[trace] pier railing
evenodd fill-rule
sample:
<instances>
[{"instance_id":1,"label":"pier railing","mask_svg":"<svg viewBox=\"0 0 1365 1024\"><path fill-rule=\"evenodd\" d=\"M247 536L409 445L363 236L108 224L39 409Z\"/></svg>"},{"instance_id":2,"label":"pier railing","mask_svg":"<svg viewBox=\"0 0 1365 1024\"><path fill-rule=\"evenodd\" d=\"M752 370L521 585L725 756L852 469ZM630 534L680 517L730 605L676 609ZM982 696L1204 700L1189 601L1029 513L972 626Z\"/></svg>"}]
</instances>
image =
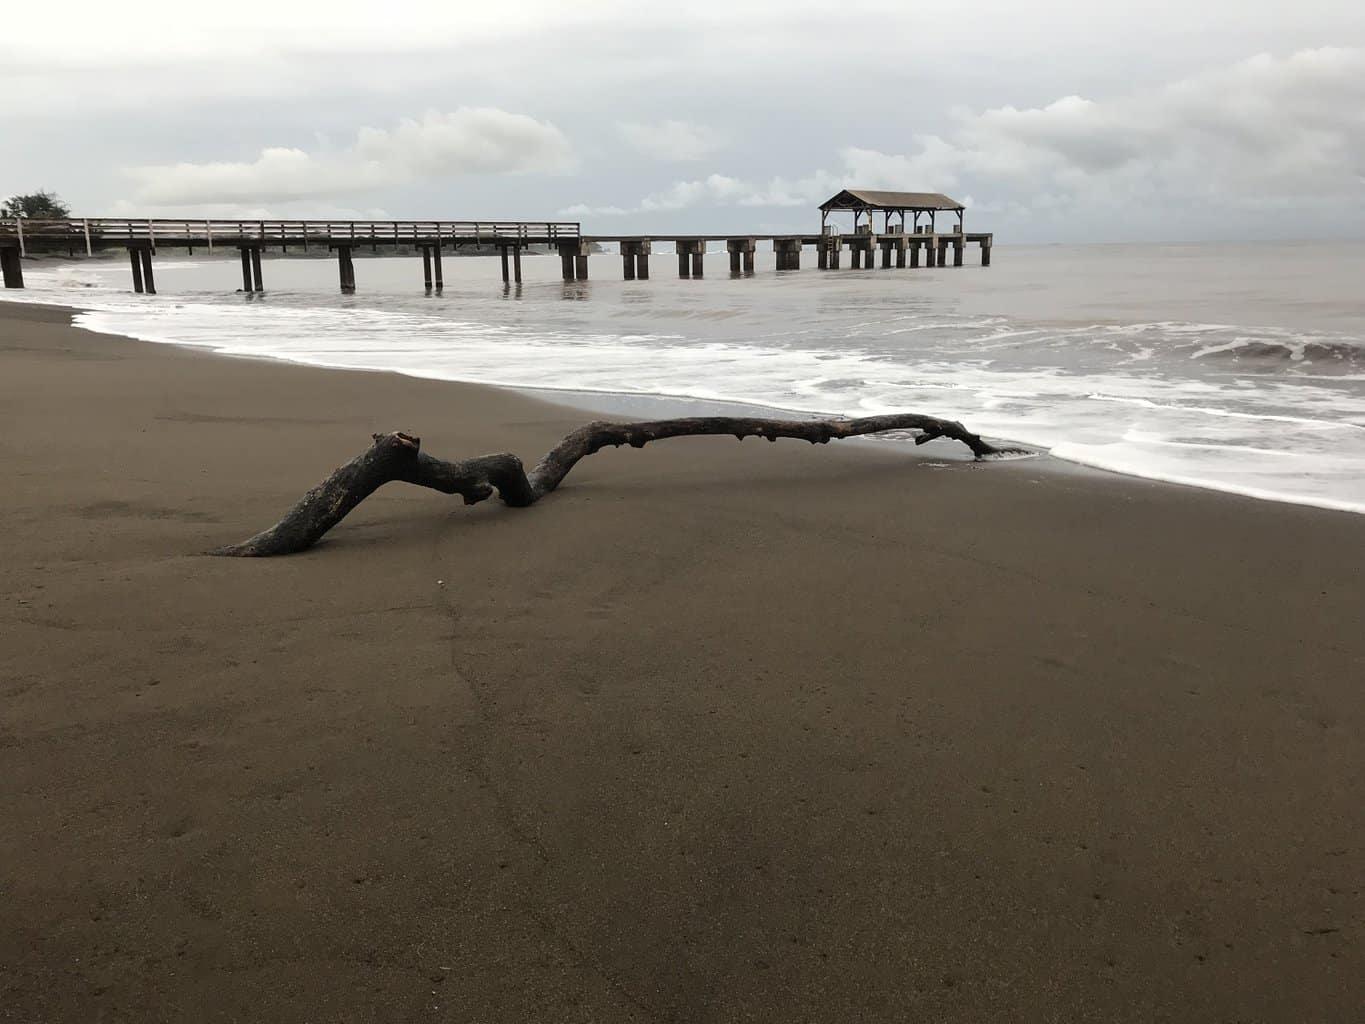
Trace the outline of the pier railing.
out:
<instances>
[{"instance_id":1,"label":"pier railing","mask_svg":"<svg viewBox=\"0 0 1365 1024\"><path fill-rule=\"evenodd\" d=\"M84 249L88 255L96 249L122 246L155 248L159 245L186 247L242 246L377 245L395 246L407 244L548 244L577 241L582 236L579 222L465 221L400 221L162 219L87 218L54 220L0 219L0 239L16 245L26 254L27 250Z\"/></svg>"}]
</instances>

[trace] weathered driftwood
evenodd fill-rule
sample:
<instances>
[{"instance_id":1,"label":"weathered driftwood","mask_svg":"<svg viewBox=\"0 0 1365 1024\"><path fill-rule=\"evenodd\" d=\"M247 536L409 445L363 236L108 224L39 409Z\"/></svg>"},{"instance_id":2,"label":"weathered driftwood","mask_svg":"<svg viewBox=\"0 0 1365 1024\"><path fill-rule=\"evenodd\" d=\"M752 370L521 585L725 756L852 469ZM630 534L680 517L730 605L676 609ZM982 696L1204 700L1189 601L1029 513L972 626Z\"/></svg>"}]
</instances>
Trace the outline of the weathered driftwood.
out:
<instances>
[{"instance_id":1,"label":"weathered driftwood","mask_svg":"<svg viewBox=\"0 0 1365 1024\"><path fill-rule=\"evenodd\" d=\"M400 481L462 496L466 505L478 503L497 493L505 505L527 507L556 489L579 460L608 446L630 445L639 448L652 441L684 436L731 435L742 441L747 436L800 439L814 443L899 429L918 429L917 444L943 437L966 444L977 458L1023 451L992 446L956 422L918 414L891 414L853 419L785 420L738 417L702 417L626 423L594 421L569 434L527 474L520 459L512 454L493 454L451 463L421 452L419 438L399 432L374 435L372 447L341 467L305 495L274 526L242 542L213 550L214 555L260 557L297 553L313 545L370 494L386 483Z\"/></svg>"}]
</instances>

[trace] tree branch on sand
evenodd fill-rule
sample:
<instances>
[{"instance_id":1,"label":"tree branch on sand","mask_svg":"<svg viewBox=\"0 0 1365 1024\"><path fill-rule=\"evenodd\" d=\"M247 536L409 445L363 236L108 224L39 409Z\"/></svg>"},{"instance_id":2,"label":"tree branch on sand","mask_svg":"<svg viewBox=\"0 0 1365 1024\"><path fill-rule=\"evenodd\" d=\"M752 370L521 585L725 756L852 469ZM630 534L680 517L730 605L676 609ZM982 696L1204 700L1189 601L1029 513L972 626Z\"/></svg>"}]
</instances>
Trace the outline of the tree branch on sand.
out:
<instances>
[{"instance_id":1,"label":"tree branch on sand","mask_svg":"<svg viewBox=\"0 0 1365 1024\"><path fill-rule=\"evenodd\" d=\"M782 420L740 417L707 417L619 423L594 421L570 433L527 474L519 457L504 452L451 463L421 452L419 438L402 432L375 434L370 448L341 467L307 493L276 524L242 542L213 550L209 554L244 557L266 557L300 552L312 546L369 495L386 483L400 481L460 496L468 506L498 495L507 506L528 507L555 490L579 460L609 446L630 445L639 449L650 442L682 436L731 435L742 441L745 437L790 438L821 444L836 439L903 429L917 429L916 445L944 437L969 446L976 458L1030 453L1023 449L994 447L956 422L923 415L904 413L849 419Z\"/></svg>"}]
</instances>

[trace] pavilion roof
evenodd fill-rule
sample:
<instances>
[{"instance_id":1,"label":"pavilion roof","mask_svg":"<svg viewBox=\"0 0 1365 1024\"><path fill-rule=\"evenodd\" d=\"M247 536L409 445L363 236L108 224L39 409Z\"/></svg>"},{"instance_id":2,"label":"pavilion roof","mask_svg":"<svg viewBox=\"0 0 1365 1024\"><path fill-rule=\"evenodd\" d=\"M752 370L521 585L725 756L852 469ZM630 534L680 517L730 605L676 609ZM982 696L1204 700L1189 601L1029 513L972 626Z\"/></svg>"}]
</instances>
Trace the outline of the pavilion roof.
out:
<instances>
[{"instance_id":1,"label":"pavilion roof","mask_svg":"<svg viewBox=\"0 0 1365 1024\"><path fill-rule=\"evenodd\" d=\"M820 205L821 211L859 209L935 211L949 210L958 211L965 209L964 204L941 193L921 192L908 192L862 189L844 189Z\"/></svg>"}]
</instances>

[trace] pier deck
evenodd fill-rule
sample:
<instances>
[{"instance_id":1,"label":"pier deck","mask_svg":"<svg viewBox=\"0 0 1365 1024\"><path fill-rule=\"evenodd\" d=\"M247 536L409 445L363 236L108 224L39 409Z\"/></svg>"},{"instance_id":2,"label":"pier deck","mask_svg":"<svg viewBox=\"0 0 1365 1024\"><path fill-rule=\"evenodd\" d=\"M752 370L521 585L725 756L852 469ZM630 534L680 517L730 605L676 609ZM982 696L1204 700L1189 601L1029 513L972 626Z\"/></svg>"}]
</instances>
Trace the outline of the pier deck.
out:
<instances>
[{"instance_id":1,"label":"pier deck","mask_svg":"<svg viewBox=\"0 0 1365 1024\"><path fill-rule=\"evenodd\" d=\"M341 290L348 293L356 289L353 253L358 248L421 251L425 289L439 291L443 288L442 251L471 247L496 249L500 253L503 283L521 283L521 252L532 245L558 250L565 281L587 280L587 255L605 245L618 246L626 280L648 280L650 256L656 243L672 244L682 278L702 278L707 245L725 243L731 275L752 275L758 242L770 243L777 256L777 271L799 270L802 249L814 247L819 269L839 269L843 250L849 250L851 268L874 267L880 251L882 268L921 266L947 266L950 248L953 266L962 266L965 247L974 244L980 247L982 265L990 266L993 234L949 230L871 231L871 224L846 235L834 231L763 234L723 233L611 234L583 235L579 222L468 221L198 220L190 219L76 218L60 220L0 219L0 270L6 288L23 288L22 259L41 252L92 256L97 252L120 248L128 251L134 292L156 292L152 257L160 249L204 250L235 249L240 253L244 292L263 292L262 255L265 250L326 250L337 255Z\"/></svg>"}]
</instances>

